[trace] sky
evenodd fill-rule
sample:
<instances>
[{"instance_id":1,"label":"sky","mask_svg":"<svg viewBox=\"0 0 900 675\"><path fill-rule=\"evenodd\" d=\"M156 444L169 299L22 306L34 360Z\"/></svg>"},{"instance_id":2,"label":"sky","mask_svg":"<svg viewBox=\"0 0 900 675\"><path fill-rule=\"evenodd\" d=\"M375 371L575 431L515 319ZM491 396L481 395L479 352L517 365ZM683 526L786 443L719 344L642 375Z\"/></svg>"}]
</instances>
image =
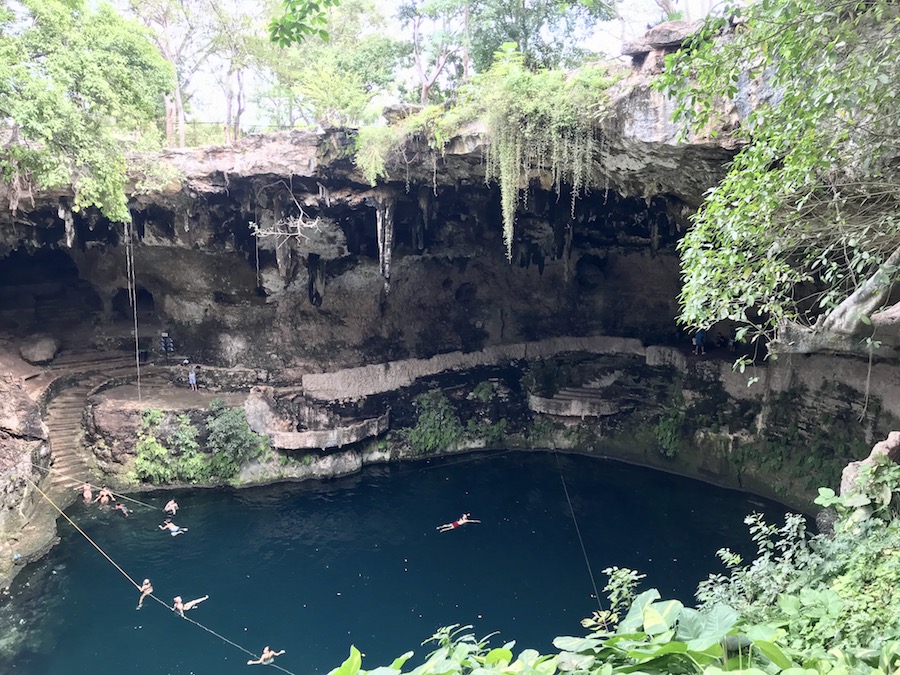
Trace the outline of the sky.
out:
<instances>
[{"instance_id":1,"label":"sky","mask_svg":"<svg viewBox=\"0 0 900 675\"><path fill-rule=\"evenodd\" d=\"M620 56L623 42L631 41L646 33L648 26L659 22L662 12L654 0L622 0L617 4L618 14L623 18L598 24L585 46L613 58ZM191 119L204 124L220 124L224 119L221 89L212 80L200 83L193 99ZM701 18L720 0L674 0L676 9L683 11L686 17L694 20ZM251 96L247 96L247 109L242 119L242 126L246 132L258 125L264 125L266 121L259 115ZM385 16L392 17L396 14L397 0L375 0L376 5L380 7ZM397 22L393 21L398 37L405 38L405 34Z\"/></svg>"}]
</instances>

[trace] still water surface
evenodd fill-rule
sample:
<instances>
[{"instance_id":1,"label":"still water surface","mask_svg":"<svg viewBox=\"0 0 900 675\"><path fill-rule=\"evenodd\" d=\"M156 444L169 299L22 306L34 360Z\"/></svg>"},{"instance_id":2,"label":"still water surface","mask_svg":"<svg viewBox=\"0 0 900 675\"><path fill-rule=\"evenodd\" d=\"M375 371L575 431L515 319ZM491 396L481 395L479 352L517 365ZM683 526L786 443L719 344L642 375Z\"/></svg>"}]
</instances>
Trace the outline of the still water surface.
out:
<instances>
[{"instance_id":1,"label":"still water surface","mask_svg":"<svg viewBox=\"0 0 900 675\"><path fill-rule=\"evenodd\" d=\"M257 655L265 644L288 651L276 663L297 674L326 673L346 658L351 643L364 652L363 668L385 665L408 649L421 659L431 648L420 646L439 626L472 623L478 636L499 630L491 645L515 639L518 647L549 651L554 635L583 635L579 621L597 607L590 576L560 478L563 473L597 587L606 584L601 570L615 564L647 573L645 584L691 604L696 583L720 568L714 552L723 545L748 552L750 544L742 518L751 511L763 511L771 522L783 519L783 507L750 496L650 470L579 456L513 452L369 469L353 477L240 490L200 490L139 495L159 508L174 495L182 507L175 521L190 530L177 538L157 529L163 513L139 506L129 519L109 508L76 504L66 512L137 582L149 576L160 599L211 597L187 615ZM120 573L67 524L60 522L62 544L16 580L12 600L0 609L0 671L41 675L69 675L92 672L125 675L224 675L250 672L246 654L148 599L140 612L135 610L138 593ZM465 512L484 522L441 534L434 529Z\"/></svg>"}]
</instances>

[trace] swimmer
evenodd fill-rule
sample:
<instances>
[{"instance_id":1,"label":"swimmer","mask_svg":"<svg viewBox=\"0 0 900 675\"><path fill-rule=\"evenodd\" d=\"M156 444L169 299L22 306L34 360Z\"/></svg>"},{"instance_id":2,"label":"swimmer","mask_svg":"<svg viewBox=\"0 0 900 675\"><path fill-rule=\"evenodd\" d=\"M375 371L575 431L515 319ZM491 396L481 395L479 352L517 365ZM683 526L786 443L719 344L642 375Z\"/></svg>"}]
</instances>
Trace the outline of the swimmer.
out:
<instances>
[{"instance_id":1,"label":"swimmer","mask_svg":"<svg viewBox=\"0 0 900 675\"><path fill-rule=\"evenodd\" d=\"M168 530L172 537L188 532L188 528L183 528L179 526L172 522L170 518L167 518L164 523L159 525L158 528L161 530Z\"/></svg>"},{"instance_id":2,"label":"swimmer","mask_svg":"<svg viewBox=\"0 0 900 675\"><path fill-rule=\"evenodd\" d=\"M141 594L138 605L136 609L139 610L142 608L142 604L144 599L153 592L153 588L149 579L144 579L142 584L140 588Z\"/></svg>"},{"instance_id":3,"label":"swimmer","mask_svg":"<svg viewBox=\"0 0 900 675\"><path fill-rule=\"evenodd\" d=\"M172 498L164 507L164 512L168 513L173 516L175 515L179 507L178 503Z\"/></svg>"},{"instance_id":4,"label":"swimmer","mask_svg":"<svg viewBox=\"0 0 900 675\"><path fill-rule=\"evenodd\" d=\"M206 595L196 599L186 602L183 601L181 596L176 596L173 600L173 605L172 609L177 612L180 616L184 617L184 612L192 609L210 597Z\"/></svg>"},{"instance_id":5,"label":"swimmer","mask_svg":"<svg viewBox=\"0 0 900 675\"><path fill-rule=\"evenodd\" d=\"M76 487L75 490L77 491L81 491L85 503L91 503L93 500L92 488L89 483L85 483L80 487Z\"/></svg>"},{"instance_id":6,"label":"swimmer","mask_svg":"<svg viewBox=\"0 0 900 675\"><path fill-rule=\"evenodd\" d=\"M99 501L103 505L107 505L110 501L114 499L113 493L104 485L99 492L97 497L94 500L95 502Z\"/></svg>"},{"instance_id":7,"label":"swimmer","mask_svg":"<svg viewBox=\"0 0 900 675\"><path fill-rule=\"evenodd\" d=\"M123 503L117 503L114 508L114 510L121 511L126 518L133 512L127 508Z\"/></svg>"},{"instance_id":8,"label":"swimmer","mask_svg":"<svg viewBox=\"0 0 900 675\"><path fill-rule=\"evenodd\" d=\"M256 660L248 660L247 665L268 665L272 663L275 657L279 656L285 653L283 649L277 652L273 650L267 645L264 649L260 657Z\"/></svg>"},{"instance_id":9,"label":"swimmer","mask_svg":"<svg viewBox=\"0 0 900 675\"><path fill-rule=\"evenodd\" d=\"M436 528L438 532L446 532L457 528L468 523L480 523L480 520L470 519L471 513L464 513L458 520L445 524L441 525Z\"/></svg>"}]
</instances>

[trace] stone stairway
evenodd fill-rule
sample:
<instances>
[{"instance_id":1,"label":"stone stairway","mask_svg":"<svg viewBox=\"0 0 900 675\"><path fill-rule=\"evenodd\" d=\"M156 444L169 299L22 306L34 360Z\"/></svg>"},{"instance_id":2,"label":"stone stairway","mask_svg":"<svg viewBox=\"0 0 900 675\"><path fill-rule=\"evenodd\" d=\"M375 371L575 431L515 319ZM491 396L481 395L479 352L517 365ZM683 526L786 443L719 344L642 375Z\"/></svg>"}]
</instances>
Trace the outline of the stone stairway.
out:
<instances>
[{"instance_id":1,"label":"stone stairway","mask_svg":"<svg viewBox=\"0 0 900 675\"><path fill-rule=\"evenodd\" d=\"M96 470L83 447L83 420L86 398L89 391L106 379L107 375L99 376L95 375L79 382L63 391L51 400L48 406L46 419L49 431L52 453L51 471L47 485L49 486L48 495L62 507L71 504L77 496L75 489L79 483L87 481L96 484Z\"/></svg>"}]
</instances>

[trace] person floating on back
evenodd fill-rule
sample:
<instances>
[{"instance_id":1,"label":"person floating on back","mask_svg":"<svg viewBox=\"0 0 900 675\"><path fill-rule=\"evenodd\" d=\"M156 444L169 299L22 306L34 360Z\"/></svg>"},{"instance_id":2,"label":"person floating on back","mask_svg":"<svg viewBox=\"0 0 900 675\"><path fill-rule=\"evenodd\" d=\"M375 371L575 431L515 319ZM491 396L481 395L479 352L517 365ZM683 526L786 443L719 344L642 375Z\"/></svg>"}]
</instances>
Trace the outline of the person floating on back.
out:
<instances>
[{"instance_id":1,"label":"person floating on back","mask_svg":"<svg viewBox=\"0 0 900 675\"><path fill-rule=\"evenodd\" d=\"M172 537L188 532L188 528L184 528L179 526L172 522L171 518L166 518L165 522L157 527L161 530L168 530Z\"/></svg>"},{"instance_id":2,"label":"person floating on back","mask_svg":"<svg viewBox=\"0 0 900 675\"><path fill-rule=\"evenodd\" d=\"M453 522L441 525L436 528L438 532L446 532L457 528L465 524L472 523L480 523L481 520L471 519L471 513L464 513L460 518Z\"/></svg>"},{"instance_id":3,"label":"person floating on back","mask_svg":"<svg viewBox=\"0 0 900 675\"><path fill-rule=\"evenodd\" d=\"M192 609L199 605L202 602L210 597L206 595L196 599L186 602L183 601L181 596L176 596L173 600L173 611L177 612L180 616L184 617L184 612Z\"/></svg>"},{"instance_id":4,"label":"person floating on back","mask_svg":"<svg viewBox=\"0 0 900 675\"><path fill-rule=\"evenodd\" d=\"M279 656L285 653L283 649L277 652L272 650L267 644L258 660L248 660L247 665L268 665L272 663L275 657Z\"/></svg>"},{"instance_id":5,"label":"person floating on back","mask_svg":"<svg viewBox=\"0 0 900 675\"><path fill-rule=\"evenodd\" d=\"M175 515L179 507L178 503L172 498L165 506L163 510L173 516Z\"/></svg>"},{"instance_id":6,"label":"person floating on back","mask_svg":"<svg viewBox=\"0 0 900 675\"><path fill-rule=\"evenodd\" d=\"M142 584L139 590L141 591L141 595L139 599L139 603L136 609L141 610L144 599L148 596L153 593L153 588L149 579L144 579Z\"/></svg>"}]
</instances>

